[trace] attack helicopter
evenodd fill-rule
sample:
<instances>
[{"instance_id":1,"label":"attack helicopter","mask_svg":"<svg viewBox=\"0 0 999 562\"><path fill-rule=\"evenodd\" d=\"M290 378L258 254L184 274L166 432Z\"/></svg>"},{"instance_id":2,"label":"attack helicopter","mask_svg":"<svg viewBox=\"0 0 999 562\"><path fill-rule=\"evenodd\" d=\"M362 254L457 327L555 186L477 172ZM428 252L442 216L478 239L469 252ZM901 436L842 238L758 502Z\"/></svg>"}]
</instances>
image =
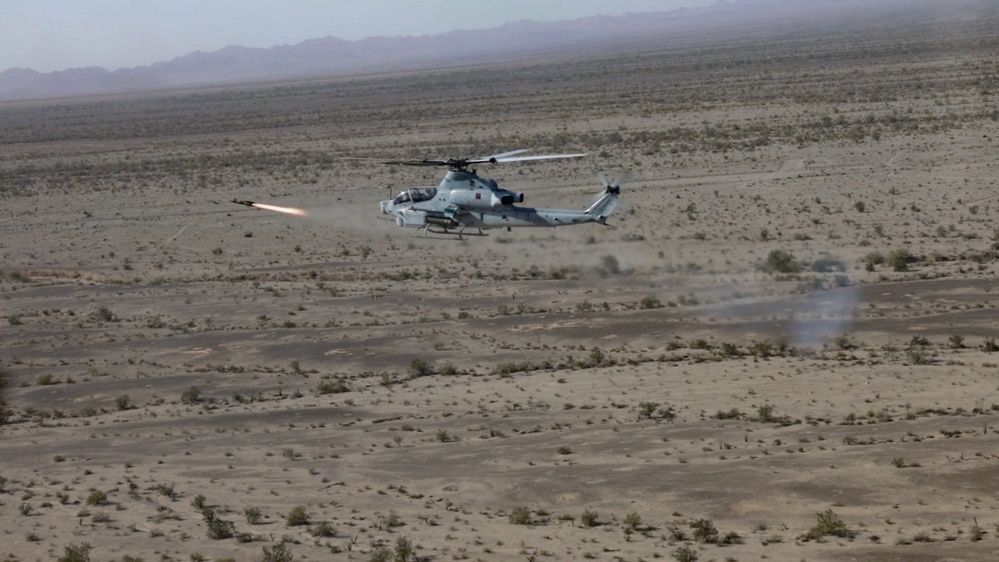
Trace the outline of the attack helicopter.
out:
<instances>
[{"instance_id":1,"label":"attack helicopter","mask_svg":"<svg viewBox=\"0 0 999 562\"><path fill-rule=\"evenodd\" d=\"M490 164L584 157L585 153L531 155L524 155L532 149L522 149L472 159L424 160L381 160L381 164L413 166L441 166L450 169L437 187L417 187L404 189L393 198L379 202L381 213L401 227L422 229L423 237L432 234L456 236L460 240L466 235L485 236L484 230L497 228L532 227L555 227L594 222L604 225L619 201L620 189L620 177L611 183L601 173L600 178L604 188L593 203L583 210L534 208L516 206L525 200L524 194L501 189L495 180L481 177L470 166L481 164ZM231 202L252 207L303 216L308 214L303 210L234 199ZM472 227L476 232L465 232Z\"/></svg>"},{"instance_id":2,"label":"attack helicopter","mask_svg":"<svg viewBox=\"0 0 999 562\"><path fill-rule=\"evenodd\" d=\"M430 233L456 236L460 239L465 235L485 236L484 230L496 228L533 227L554 227L595 222L604 225L619 201L620 187L618 180L612 183L601 176L604 189L590 206L583 210L518 207L515 203L523 203L526 196L499 187L495 180L481 177L470 166L478 164L489 164L583 157L584 153L566 154L524 155L532 149L523 149L494 155L469 159L427 160L389 160L382 163L411 166L444 166L450 169L437 187L410 188L402 191L394 198L380 202L381 213L394 218L396 226L423 229L424 237ZM467 227L476 229L475 233L466 232Z\"/></svg>"}]
</instances>

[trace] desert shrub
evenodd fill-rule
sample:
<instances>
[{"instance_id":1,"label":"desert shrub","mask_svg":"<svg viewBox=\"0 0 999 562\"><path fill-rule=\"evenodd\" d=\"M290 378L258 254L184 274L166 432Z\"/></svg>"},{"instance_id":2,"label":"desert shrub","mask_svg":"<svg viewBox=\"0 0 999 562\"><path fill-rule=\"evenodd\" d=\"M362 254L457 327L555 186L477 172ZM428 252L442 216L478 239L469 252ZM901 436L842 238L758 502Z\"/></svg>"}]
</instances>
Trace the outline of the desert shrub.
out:
<instances>
[{"instance_id":1,"label":"desert shrub","mask_svg":"<svg viewBox=\"0 0 999 562\"><path fill-rule=\"evenodd\" d=\"M698 338L690 342L689 349L696 349L703 350L710 349L710 345L706 340L702 338Z\"/></svg>"},{"instance_id":2,"label":"desert shrub","mask_svg":"<svg viewBox=\"0 0 999 562\"><path fill-rule=\"evenodd\" d=\"M267 547L263 547L263 562L290 562L293 560L293 556L286 542L283 541L269 548Z\"/></svg>"},{"instance_id":3,"label":"desert shrub","mask_svg":"<svg viewBox=\"0 0 999 562\"><path fill-rule=\"evenodd\" d=\"M104 505L108 502L108 497L106 493L102 491L98 490L93 490L88 496L86 500L86 504L90 506L97 506Z\"/></svg>"},{"instance_id":4,"label":"desert shrub","mask_svg":"<svg viewBox=\"0 0 999 562\"><path fill-rule=\"evenodd\" d=\"M672 553L672 557L679 562L696 562L699 557L696 551L688 546L684 545Z\"/></svg>"},{"instance_id":5,"label":"desert shrub","mask_svg":"<svg viewBox=\"0 0 999 562\"><path fill-rule=\"evenodd\" d=\"M643 402L639 404L639 419L651 419L660 404L656 402Z\"/></svg>"},{"instance_id":6,"label":"desert shrub","mask_svg":"<svg viewBox=\"0 0 999 562\"><path fill-rule=\"evenodd\" d=\"M741 412L736 408L734 407L727 411L720 410L714 415L715 419L723 420L728 419L739 419L741 416Z\"/></svg>"},{"instance_id":7,"label":"desert shrub","mask_svg":"<svg viewBox=\"0 0 999 562\"><path fill-rule=\"evenodd\" d=\"M289 526L296 526L307 525L309 522L309 516L303 506L296 506L286 515L286 524Z\"/></svg>"},{"instance_id":8,"label":"desert shrub","mask_svg":"<svg viewBox=\"0 0 999 562\"><path fill-rule=\"evenodd\" d=\"M931 362L931 354L929 348L930 344L927 338L919 336L914 336L907 347L906 352L906 357L911 364L919 365Z\"/></svg>"},{"instance_id":9,"label":"desert shrub","mask_svg":"<svg viewBox=\"0 0 999 562\"><path fill-rule=\"evenodd\" d=\"M86 543L79 545L71 545L64 547L64 555L58 558L58 562L89 562L90 558L89 553L92 548L90 544Z\"/></svg>"},{"instance_id":10,"label":"desert shrub","mask_svg":"<svg viewBox=\"0 0 999 562\"><path fill-rule=\"evenodd\" d=\"M984 529L979 525L975 517L974 523L971 529L970 535L970 539L973 543L981 540L985 537L986 533Z\"/></svg>"},{"instance_id":11,"label":"desert shrub","mask_svg":"<svg viewBox=\"0 0 999 562\"><path fill-rule=\"evenodd\" d=\"M662 302L657 298L653 296L646 296L640 301L639 306L640 309L651 309L662 308Z\"/></svg>"},{"instance_id":12,"label":"desert shrub","mask_svg":"<svg viewBox=\"0 0 999 562\"><path fill-rule=\"evenodd\" d=\"M640 515L636 512L632 512L625 517L624 521L624 525L629 529L634 530L638 528L642 523L642 519Z\"/></svg>"},{"instance_id":13,"label":"desert shrub","mask_svg":"<svg viewBox=\"0 0 999 562\"><path fill-rule=\"evenodd\" d=\"M122 411L130 409L131 407L130 399L128 394L124 394L116 397L115 400L115 404L117 409Z\"/></svg>"},{"instance_id":14,"label":"desert shrub","mask_svg":"<svg viewBox=\"0 0 999 562\"><path fill-rule=\"evenodd\" d=\"M741 355L741 353L738 345L728 342L723 342L719 350L719 354L724 357L737 357Z\"/></svg>"},{"instance_id":15,"label":"desert shrub","mask_svg":"<svg viewBox=\"0 0 999 562\"><path fill-rule=\"evenodd\" d=\"M331 523L327 521L323 521L311 529L310 533L315 537L326 537L326 538L335 536L335 531Z\"/></svg>"},{"instance_id":16,"label":"desert shrub","mask_svg":"<svg viewBox=\"0 0 999 562\"><path fill-rule=\"evenodd\" d=\"M591 351L589 355L589 359L588 366L600 366L604 364L607 359L606 355L603 351L598 348L594 347Z\"/></svg>"},{"instance_id":17,"label":"desert shrub","mask_svg":"<svg viewBox=\"0 0 999 562\"><path fill-rule=\"evenodd\" d=\"M394 550L395 554L395 562L408 562L412 560L416 560L416 553L411 541L405 537L399 537L396 541Z\"/></svg>"},{"instance_id":18,"label":"desert shrub","mask_svg":"<svg viewBox=\"0 0 999 562\"><path fill-rule=\"evenodd\" d=\"M813 540L828 536L832 536L844 538L852 538L856 532L849 530L844 522L834 511L830 509L816 514L818 522L803 535L803 539Z\"/></svg>"},{"instance_id":19,"label":"desert shrub","mask_svg":"<svg viewBox=\"0 0 999 562\"><path fill-rule=\"evenodd\" d=\"M693 535L695 540L706 543L715 543L718 541L719 533L712 521L705 519L699 519L690 523L690 526L694 531Z\"/></svg>"},{"instance_id":20,"label":"desert shrub","mask_svg":"<svg viewBox=\"0 0 999 562\"><path fill-rule=\"evenodd\" d=\"M584 527L596 527L599 523L598 516L596 512L586 509L581 516L581 522Z\"/></svg>"},{"instance_id":21,"label":"desert shrub","mask_svg":"<svg viewBox=\"0 0 999 562\"><path fill-rule=\"evenodd\" d=\"M248 523L252 525L259 524L262 519L262 515L260 509L256 507L249 507L244 510L244 514Z\"/></svg>"},{"instance_id":22,"label":"desert shrub","mask_svg":"<svg viewBox=\"0 0 999 562\"><path fill-rule=\"evenodd\" d=\"M865 266L865 270L870 272L874 271L876 266L885 263L885 256L878 252L872 252L865 255L862 259Z\"/></svg>"},{"instance_id":23,"label":"desert shrub","mask_svg":"<svg viewBox=\"0 0 999 562\"><path fill-rule=\"evenodd\" d=\"M743 544L744 540L737 532L733 531L728 533L721 539L720 544L730 545L735 544Z\"/></svg>"},{"instance_id":24,"label":"desert shrub","mask_svg":"<svg viewBox=\"0 0 999 562\"><path fill-rule=\"evenodd\" d=\"M434 374L433 367L426 361L422 359L416 358L412 360L409 368L409 372L412 377L419 377L428 376Z\"/></svg>"},{"instance_id":25,"label":"desert shrub","mask_svg":"<svg viewBox=\"0 0 999 562\"><path fill-rule=\"evenodd\" d=\"M105 322L109 322L116 321L116 317L114 313L110 309L105 306L98 308L97 315L99 319Z\"/></svg>"},{"instance_id":26,"label":"desert shrub","mask_svg":"<svg viewBox=\"0 0 999 562\"><path fill-rule=\"evenodd\" d=\"M783 250L772 250L768 255L765 261L759 268L766 273L782 273L787 274L800 272L802 268L801 264L797 262L792 254Z\"/></svg>"},{"instance_id":27,"label":"desert shrub","mask_svg":"<svg viewBox=\"0 0 999 562\"><path fill-rule=\"evenodd\" d=\"M316 394L323 395L349 392L350 390L343 377L335 377L337 378L323 380L318 385L316 389Z\"/></svg>"},{"instance_id":28,"label":"desert shrub","mask_svg":"<svg viewBox=\"0 0 999 562\"><path fill-rule=\"evenodd\" d=\"M768 403L766 403L758 407L758 417L759 421L766 423L773 421L775 419L774 414L774 406Z\"/></svg>"},{"instance_id":29,"label":"desert shrub","mask_svg":"<svg viewBox=\"0 0 999 562\"><path fill-rule=\"evenodd\" d=\"M834 341L838 349L847 350L856 349L857 345L849 338L847 334L842 334L836 337Z\"/></svg>"},{"instance_id":30,"label":"desert shrub","mask_svg":"<svg viewBox=\"0 0 999 562\"><path fill-rule=\"evenodd\" d=\"M392 529L403 526L404 524L400 517L394 511L390 511L390 513L386 516L381 516L379 519L379 528L388 529Z\"/></svg>"},{"instance_id":31,"label":"desert shrub","mask_svg":"<svg viewBox=\"0 0 999 562\"><path fill-rule=\"evenodd\" d=\"M157 484L156 489L160 494L171 499L175 498L176 494L175 489L173 484L159 483L161 484Z\"/></svg>"},{"instance_id":32,"label":"desert shrub","mask_svg":"<svg viewBox=\"0 0 999 562\"><path fill-rule=\"evenodd\" d=\"M547 368L545 365L537 365L528 361L518 362L509 361L511 362L501 362L494 367L492 373L499 375L509 375L514 373L535 371L540 369Z\"/></svg>"},{"instance_id":33,"label":"desert shrub","mask_svg":"<svg viewBox=\"0 0 999 562\"><path fill-rule=\"evenodd\" d=\"M181 402L187 404L198 404L201 400L201 392L199 388L195 386L191 386L181 394Z\"/></svg>"},{"instance_id":34,"label":"desert shrub","mask_svg":"<svg viewBox=\"0 0 999 562\"><path fill-rule=\"evenodd\" d=\"M775 342L766 341L754 342L747 348L748 354L759 357L768 357L776 355L784 356L788 350L788 343L784 340L779 340Z\"/></svg>"},{"instance_id":35,"label":"desert shrub","mask_svg":"<svg viewBox=\"0 0 999 562\"><path fill-rule=\"evenodd\" d=\"M895 272L903 272L908 271L908 264L917 261L915 257L905 248L893 250L888 257L886 262Z\"/></svg>"},{"instance_id":36,"label":"desert shrub","mask_svg":"<svg viewBox=\"0 0 999 562\"><path fill-rule=\"evenodd\" d=\"M517 525L528 525L530 522L530 510L526 507L520 506L513 509L509 515L509 523Z\"/></svg>"},{"instance_id":37,"label":"desert shrub","mask_svg":"<svg viewBox=\"0 0 999 562\"><path fill-rule=\"evenodd\" d=\"M207 530L207 537L214 540L221 540L233 537L235 533L235 525L230 521L219 518L213 514L210 518L206 516Z\"/></svg>"},{"instance_id":38,"label":"desert shrub","mask_svg":"<svg viewBox=\"0 0 999 562\"><path fill-rule=\"evenodd\" d=\"M924 365L932 361L929 351L924 347L911 347L904 352L907 359L914 365Z\"/></svg>"}]
</instances>

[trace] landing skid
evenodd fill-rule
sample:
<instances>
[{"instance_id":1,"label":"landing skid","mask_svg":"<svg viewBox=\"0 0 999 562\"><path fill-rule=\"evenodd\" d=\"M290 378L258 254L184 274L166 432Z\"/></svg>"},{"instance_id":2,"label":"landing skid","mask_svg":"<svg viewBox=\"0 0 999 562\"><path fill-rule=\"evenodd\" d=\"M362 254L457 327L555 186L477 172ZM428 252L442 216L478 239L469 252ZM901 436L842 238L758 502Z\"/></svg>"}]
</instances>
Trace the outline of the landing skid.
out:
<instances>
[{"instance_id":1,"label":"landing skid","mask_svg":"<svg viewBox=\"0 0 999 562\"><path fill-rule=\"evenodd\" d=\"M450 236L456 236L458 240L463 240L465 236L480 236L484 237L489 235L484 233L481 228L475 233L469 233L465 232L463 227L456 232L445 228L441 229L435 229L428 225L423 229L423 237L428 237L428 233Z\"/></svg>"}]
</instances>

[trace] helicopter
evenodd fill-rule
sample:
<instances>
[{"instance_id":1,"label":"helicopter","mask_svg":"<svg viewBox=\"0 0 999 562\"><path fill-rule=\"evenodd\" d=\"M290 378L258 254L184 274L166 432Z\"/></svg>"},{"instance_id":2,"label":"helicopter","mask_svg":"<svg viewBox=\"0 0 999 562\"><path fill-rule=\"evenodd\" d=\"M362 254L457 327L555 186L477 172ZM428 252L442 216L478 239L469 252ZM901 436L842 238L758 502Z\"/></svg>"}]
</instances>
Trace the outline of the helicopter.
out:
<instances>
[{"instance_id":1,"label":"helicopter","mask_svg":"<svg viewBox=\"0 0 999 562\"><path fill-rule=\"evenodd\" d=\"M619 200L621 177L610 183L602 173L600 179L604 188L593 203L583 210L534 208L516 206L525 200L525 195L499 188L495 180L481 177L470 166L474 165L584 157L586 153L526 155L531 149L520 149L508 152L470 159L426 160L381 160L382 164L414 166L445 166L450 169L437 187L417 187L404 189L392 199L384 200L379 203L381 214L390 216L397 226L422 229L424 234L452 235L460 239L467 235L476 236L488 236L482 231L495 228L534 227L555 227L594 222L607 226L606 222ZM233 199L233 203L300 216L308 214L304 210ZM466 232L466 228L474 228L476 232Z\"/></svg>"},{"instance_id":2,"label":"helicopter","mask_svg":"<svg viewBox=\"0 0 999 562\"><path fill-rule=\"evenodd\" d=\"M379 202L382 214L392 216L397 226L423 229L423 235L433 234L456 235L460 240L465 235L487 236L482 230L497 228L532 227L554 227L595 222L604 225L618 202L620 191L619 181L609 182L601 175L604 189L590 206L583 210L518 207L515 203L524 203L525 195L499 188L495 180L481 177L470 166L477 164L487 164L583 157L585 153L566 154L524 155L532 149L521 149L508 152L470 159L426 160L389 160L382 163L412 166L445 166L450 169L437 187L407 188L392 199ZM466 228L476 228L476 233L466 233Z\"/></svg>"}]
</instances>

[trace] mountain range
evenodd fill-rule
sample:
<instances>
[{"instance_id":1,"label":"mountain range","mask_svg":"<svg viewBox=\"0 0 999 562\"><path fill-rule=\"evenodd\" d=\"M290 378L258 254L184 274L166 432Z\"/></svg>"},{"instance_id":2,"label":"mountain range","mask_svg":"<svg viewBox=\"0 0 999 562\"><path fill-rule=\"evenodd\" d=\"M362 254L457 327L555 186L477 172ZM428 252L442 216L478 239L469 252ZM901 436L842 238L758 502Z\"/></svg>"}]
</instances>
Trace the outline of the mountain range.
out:
<instances>
[{"instance_id":1,"label":"mountain range","mask_svg":"<svg viewBox=\"0 0 999 562\"><path fill-rule=\"evenodd\" d=\"M15 67L0 73L0 100L31 99L132 92L170 88L305 77L337 76L464 67L503 62L545 60L635 51L710 45L724 41L807 36L842 29L923 25L941 25L968 17L995 19L999 4L993 0L823 0L815 3L796 0L738 0L701 8L687 8L664 12L591 17L546 23L524 20L489 29L463 30L422 37L378 37L352 41L330 37L307 40L297 44L262 48L230 46L211 52L196 52L164 62L110 71L101 67L76 68L46 73Z\"/></svg>"}]
</instances>

